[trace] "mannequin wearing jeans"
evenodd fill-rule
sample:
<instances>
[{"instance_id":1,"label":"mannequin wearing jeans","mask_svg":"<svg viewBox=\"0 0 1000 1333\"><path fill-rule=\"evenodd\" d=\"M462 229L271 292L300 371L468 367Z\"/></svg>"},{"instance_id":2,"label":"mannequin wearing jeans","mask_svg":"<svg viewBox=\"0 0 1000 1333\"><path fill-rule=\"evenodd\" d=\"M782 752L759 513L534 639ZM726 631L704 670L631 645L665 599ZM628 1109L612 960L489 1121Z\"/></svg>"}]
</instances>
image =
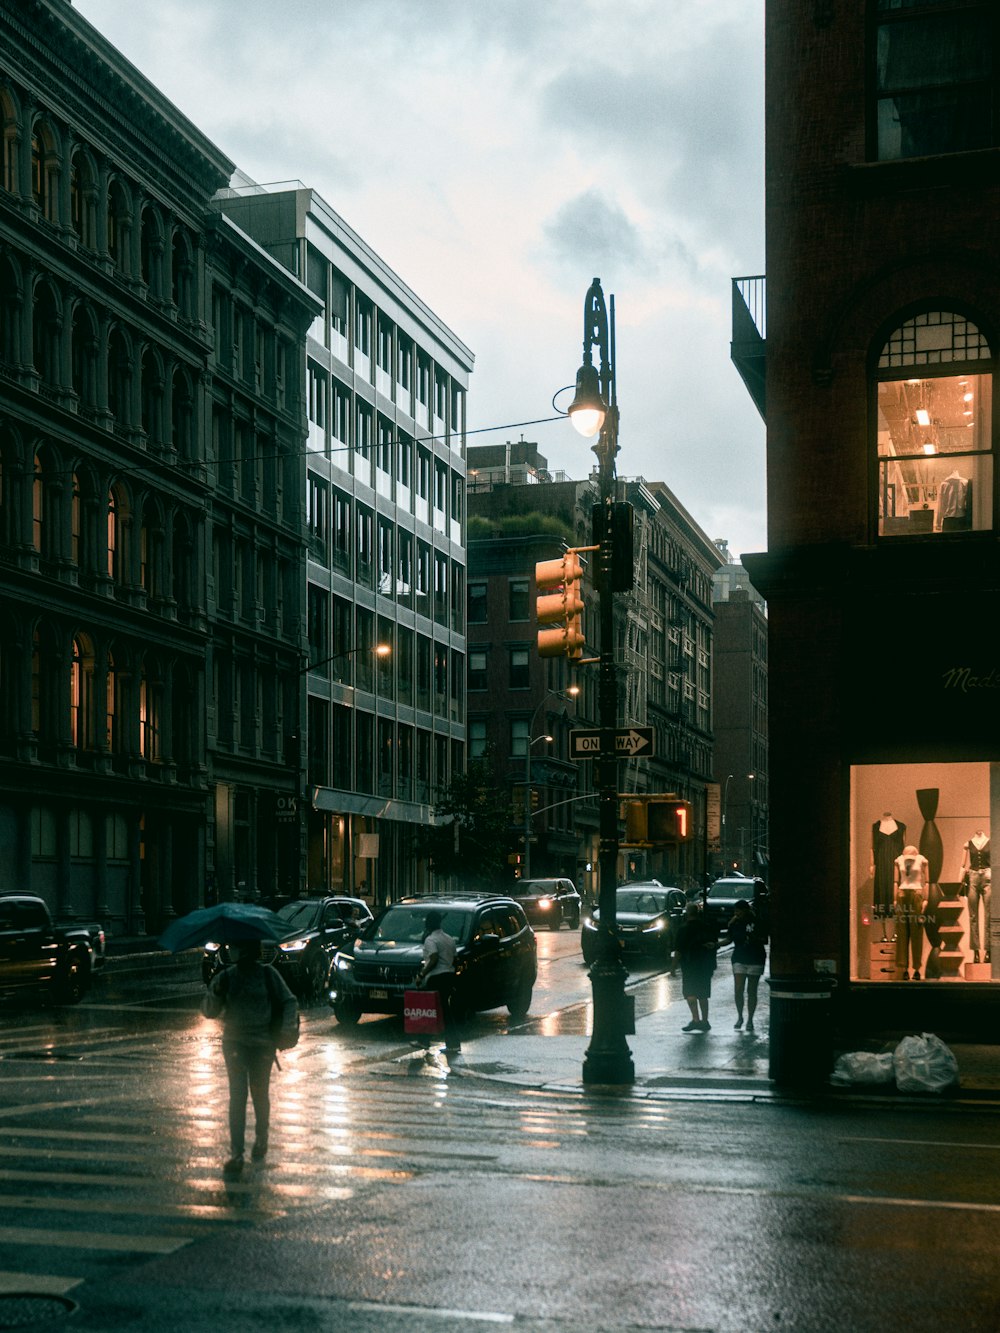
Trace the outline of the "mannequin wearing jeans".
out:
<instances>
[{"instance_id":1,"label":"mannequin wearing jeans","mask_svg":"<svg viewBox=\"0 0 1000 1333\"><path fill-rule=\"evenodd\" d=\"M966 886L970 927L970 946L973 951L973 962L977 963L990 960L991 878L990 851L990 837L984 830L979 830L964 844L962 869L959 877ZM980 934L980 904L982 905L983 940Z\"/></svg>"},{"instance_id":2,"label":"mannequin wearing jeans","mask_svg":"<svg viewBox=\"0 0 1000 1333\"><path fill-rule=\"evenodd\" d=\"M907 845L895 861L895 911L897 946L896 951L896 964L903 969L903 980L910 979L910 967L913 980L919 980L924 941L923 915L925 910L928 890L928 860L912 845Z\"/></svg>"}]
</instances>

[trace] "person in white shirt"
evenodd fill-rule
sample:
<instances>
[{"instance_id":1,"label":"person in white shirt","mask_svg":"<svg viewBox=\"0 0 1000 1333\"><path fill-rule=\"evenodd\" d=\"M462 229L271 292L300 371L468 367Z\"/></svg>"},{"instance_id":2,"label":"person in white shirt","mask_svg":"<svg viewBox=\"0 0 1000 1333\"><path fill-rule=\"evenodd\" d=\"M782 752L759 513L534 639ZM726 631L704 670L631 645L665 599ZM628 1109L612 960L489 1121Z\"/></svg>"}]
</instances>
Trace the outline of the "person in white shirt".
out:
<instances>
[{"instance_id":1,"label":"person in white shirt","mask_svg":"<svg viewBox=\"0 0 1000 1333\"><path fill-rule=\"evenodd\" d=\"M422 964L416 976L416 983L441 994L444 1010L446 1054L458 1054L461 1049L460 1034L453 1003L455 976L455 963L457 944L454 938L443 930L443 917L440 911L432 910L426 915L425 934L422 946ZM423 1044L429 1048L429 1038L425 1038Z\"/></svg>"}]
</instances>

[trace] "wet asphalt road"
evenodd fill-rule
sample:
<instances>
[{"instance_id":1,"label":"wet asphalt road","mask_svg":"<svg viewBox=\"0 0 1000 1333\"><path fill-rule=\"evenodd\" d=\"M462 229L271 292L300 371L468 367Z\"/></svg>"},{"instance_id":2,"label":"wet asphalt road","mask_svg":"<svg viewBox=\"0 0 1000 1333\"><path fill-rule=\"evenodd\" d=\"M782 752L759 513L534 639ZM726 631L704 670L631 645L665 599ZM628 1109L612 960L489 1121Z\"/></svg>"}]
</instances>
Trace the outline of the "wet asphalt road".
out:
<instances>
[{"instance_id":1,"label":"wet asphalt road","mask_svg":"<svg viewBox=\"0 0 1000 1333\"><path fill-rule=\"evenodd\" d=\"M0 1039L0 1291L63 1291L78 1311L31 1327L100 1330L286 1329L435 1330L509 1326L522 1329L872 1330L889 1326L939 1330L1000 1328L998 1263L1000 1119L990 1112L941 1108L727 1104L521 1088L415 1061L392 1019L367 1024L348 1042L321 1008L309 1011L304 1040L275 1079L275 1149L267 1165L230 1184L218 1170L225 1143L225 1102L215 1033L196 1016L198 977L181 964L107 978L80 1010L7 1010ZM574 937L539 938L545 958L534 1013L587 997ZM502 1013L476 1022L506 1023Z\"/></svg>"}]
</instances>

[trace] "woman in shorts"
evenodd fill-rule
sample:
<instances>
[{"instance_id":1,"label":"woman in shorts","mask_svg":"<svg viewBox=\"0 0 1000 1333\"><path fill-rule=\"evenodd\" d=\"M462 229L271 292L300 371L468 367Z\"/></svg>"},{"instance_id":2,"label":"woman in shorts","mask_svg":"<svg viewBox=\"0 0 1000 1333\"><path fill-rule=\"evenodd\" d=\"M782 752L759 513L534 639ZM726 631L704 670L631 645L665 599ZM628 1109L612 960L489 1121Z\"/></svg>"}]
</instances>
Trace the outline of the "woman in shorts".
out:
<instances>
[{"instance_id":1,"label":"woman in shorts","mask_svg":"<svg viewBox=\"0 0 1000 1333\"><path fill-rule=\"evenodd\" d=\"M748 900L739 900L736 904L733 916L728 924L728 934L733 944L732 965L737 1013L737 1020L734 1027L738 1030L744 1027L744 993L746 998L747 1017L746 1031L754 1031L754 1016L757 1004L759 980L764 971L766 955L764 939L757 923L752 905Z\"/></svg>"}]
</instances>

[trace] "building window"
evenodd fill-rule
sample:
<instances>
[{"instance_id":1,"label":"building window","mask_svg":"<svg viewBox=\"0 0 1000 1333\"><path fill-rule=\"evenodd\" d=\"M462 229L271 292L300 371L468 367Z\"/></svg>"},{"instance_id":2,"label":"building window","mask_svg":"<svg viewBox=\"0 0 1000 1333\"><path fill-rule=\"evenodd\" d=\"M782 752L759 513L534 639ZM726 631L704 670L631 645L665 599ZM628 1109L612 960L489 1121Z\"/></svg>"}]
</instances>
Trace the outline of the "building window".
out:
<instances>
[{"instance_id":1,"label":"building window","mask_svg":"<svg viewBox=\"0 0 1000 1333\"><path fill-rule=\"evenodd\" d=\"M509 601L508 612L510 621L528 621L530 612L530 584L529 580L511 579L508 585L508 597Z\"/></svg>"},{"instance_id":2,"label":"building window","mask_svg":"<svg viewBox=\"0 0 1000 1333\"><path fill-rule=\"evenodd\" d=\"M929 312L917 316L898 327L883 347L878 363L876 397L877 517L879 537L897 537L991 529L993 522L992 354L980 331L964 317L946 312Z\"/></svg>"},{"instance_id":3,"label":"building window","mask_svg":"<svg viewBox=\"0 0 1000 1333\"><path fill-rule=\"evenodd\" d=\"M487 688L487 652L483 650L470 650L468 657L468 690L483 690Z\"/></svg>"},{"instance_id":4,"label":"building window","mask_svg":"<svg viewBox=\"0 0 1000 1333\"><path fill-rule=\"evenodd\" d=\"M488 586L485 581L476 581L468 583L467 612L467 619L469 624L487 624L487 596Z\"/></svg>"},{"instance_id":5,"label":"building window","mask_svg":"<svg viewBox=\"0 0 1000 1333\"><path fill-rule=\"evenodd\" d=\"M984 148L998 142L994 126L995 68L999 27L995 4L955 0L876 0L874 41L875 157L882 161Z\"/></svg>"},{"instance_id":6,"label":"building window","mask_svg":"<svg viewBox=\"0 0 1000 1333\"><path fill-rule=\"evenodd\" d=\"M530 719L526 718L512 719L510 723L510 744L509 753L511 757L523 759L528 751Z\"/></svg>"},{"instance_id":7,"label":"building window","mask_svg":"<svg viewBox=\"0 0 1000 1333\"><path fill-rule=\"evenodd\" d=\"M515 648L510 650L509 688L514 689L527 689L530 683L529 668L529 651L525 648Z\"/></svg>"},{"instance_id":8,"label":"building window","mask_svg":"<svg viewBox=\"0 0 1000 1333\"><path fill-rule=\"evenodd\" d=\"M482 758L486 754L487 746L487 723L485 719L473 719L468 722L468 756L470 760Z\"/></svg>"},{"instance_id":9,"label":"building window","mask_svg":"<svg viewBox=\"0 0 1000 1333\"><path fill-rule=\"evenodd\" d=\"M990 812L997 798L997 765L986 762L856 765L851 769L851 894L850 923L851 980L876 983L917 979L983 982L1000 980L990 960L993 913L990 880ZM937 837L922 837L929 824Z\"/></svg>"}]
</instances>

